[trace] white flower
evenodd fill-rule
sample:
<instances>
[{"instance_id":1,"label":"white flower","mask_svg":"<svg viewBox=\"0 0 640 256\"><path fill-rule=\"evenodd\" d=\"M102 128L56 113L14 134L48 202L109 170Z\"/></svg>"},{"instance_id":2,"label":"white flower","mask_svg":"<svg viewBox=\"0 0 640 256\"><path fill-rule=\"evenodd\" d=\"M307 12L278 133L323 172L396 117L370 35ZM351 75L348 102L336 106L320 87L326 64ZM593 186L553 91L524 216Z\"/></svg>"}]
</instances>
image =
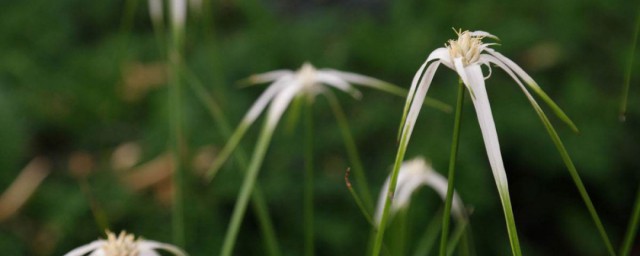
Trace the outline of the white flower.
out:
<instances>
[{"instance_id":1,"label":"white flower","mask_svg":"<svg viewBox=\"0 0 640 256\"><path fill-rule=\"evenodd\" d=\"M163 0L148 0L148 4L149 14L153 23L155 24L159 24L163 22L164 17L163 6Z\"/></svg>"},{"instance_id":2,"label":"white flower","mask_svg":"<svg viewBox=\"0 0 640 256\"><path fill-rule=\"evenodd\" d=\"M181 31L185 30L184 29L187 13L187 1L185 0L170 0L171 8L171 22L174 29Z\"/></svg>"},{"instance_id":3,"label":"white flower","mask_svg":"<svg viewBox=\"0 0 640 256\"><path fill-rule=\"evenodd\" d=\"M178 256L184 256L187 254L178 248L172 245L149 240L145 240L140 238L136 239L133 234L128 234L123 231L117 236L113 233L109 231L106 231L108 240L100 239L86 245L77 248L65 254L64 256L81 256L89 254L89 256L157 256L161 255L155 250L161 249Z\"/></svg>"},{"instance_id":4,"label":"white flower","mask_svg":"<svg viewBox=\"0 0 640 256\"><path fill-rule=\"evenodd\" d=\"M352 84L357 84L397 94L401 89L389 83L370 77L354 73L340 71L332 69L317 69L306 61L299 70L295 71L289 70L279 70L253 75L248 79L251 84L272 82L253 104L240 123L237 129L231 137L228 142L218 155L209 172L209 177L212 177L233 151L246 131L269 105L267 116L266 125L269 129L274 129L287 107L296 96L300 96L307 97L307 100L313 100L316 95L324 93L330 93L329 88L332 87L345 92L357 99L361 98L361 92L355 88Z\"/></svg>"},{"instance_id":5,"label":"white flower","mask_svg":"<svg viewBox=\"0 0 640 256\"><path fill-rule=\"evenodd\" d=\"M456 72L468 90L474 105L489 161L503 207L505 218L509 224L508 229L511 238L516 238L511 241L514 251L518 244L508 188L508 184L499 144L498 138L484 81L491 75L491 63L505 71L516 83L521 89L548 130L552 128L546 116L536 101L522 82L523 81L547 103L557 115L575 131L578 130L566 115L542 90L529 75L510 59L490 48L492 44L483 43L481 39L488 38L498 39L495 36L483 31L456 31L458 39L449 41L446 46L433 51L415 74L406 102L403 115L400 146L401 150L406 148L422 105L435 73L441 63ZM485 78L481 68L482 64L488 68L489 73Z\"/></svg>"},{"instance_id":6,"label":"white flower","mask_svg":"<svg viewBox=\"0 0 640 256\"><path fill-rule=\"evenodd\" d=\"M541 96L553 109L560 118L576 130L575 126L562 111L519 66L509 59L489 47L493 44L483 44L482 39L486 37L497 39L498 38L486 32L480 31L471 32L470 31L458 32L458 40L450 40L447 46L434 50L420 68L414 77L405 106L405 116L402 133L409 138L411 134L423 102L431 83L433 77L439 65L443 64L457 73L469 91L475 107L492 170L501 195L507 191L507 181L499 146L498 139L485 86L481 65L489 66L489 75L491 70L490 64L494 64L505 71L517 83L536 110L541 112L540 108L521 80Z\"/></svg>"},{"instance_id":7,"label":"white flower","mask_svg":"<svg viewBox=\"0 0 640 256\"><path fill-rule=\"evenodd\" d=\"M409 206L410 200L413 193L422 186L426 185L430 187L438 193L444 200L446 197L448 184L447 179L433 169L421 156L412 160L405 161L400 168L398 176L397 183L390 212L391 216L400 210ZM384 208L385 201L387 197L388 188L391 177L388 177L382 188L378 201L375 218L378 225L381 219ZM454 192L452 207L452 213L457 220L463 220L466 216L464 205L458 194Z\"/></svg>"}]
</instances>

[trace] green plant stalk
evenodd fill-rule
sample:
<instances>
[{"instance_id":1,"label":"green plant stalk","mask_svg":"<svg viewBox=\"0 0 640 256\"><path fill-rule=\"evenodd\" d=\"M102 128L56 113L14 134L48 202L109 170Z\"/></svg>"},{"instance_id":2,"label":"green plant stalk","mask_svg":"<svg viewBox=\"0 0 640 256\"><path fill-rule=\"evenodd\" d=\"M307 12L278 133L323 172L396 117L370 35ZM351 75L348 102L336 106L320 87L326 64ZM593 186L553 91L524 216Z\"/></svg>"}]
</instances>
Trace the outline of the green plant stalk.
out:
<instances>
[{"instance_id":1,"label":"green plant stalk","mask_svg":"<svg viewBox=\"0 0 640 256\"><path fill-rule=\"evenodd\" d=\"M373 201L364 170L364 168L358 152L356 144L351 132L344 110L336 98L334 94L327 93L326 97L337 121L342 135L344 144L350 161L353 166L354 173L359 184L359 191L362 196L365 208L368 211L373 208Z\"/></svg>"},{"instance_id":2,"label":"green plant stalk","mask_svg":"<svg viewBox=\"0 0 640 256\"><path fill-rule=\"evenodd\" d=\"M434 216L427 226L427 227L418 244L418 247L413 255L416 256L424 256L428 255L436 242L439 231L441 228L442 223L440 215L443 213L441 209L436 212Z\"/></svg>"},{"instance_id":3,"label":"green plant stalk","mask_svg":"<svg viewBox=\"0 0 640 256\"><path fill-rule=\"evenodd\" d=\"M181 111L182 107L181 100L181 84L180 73L182 45L182 40L185 32L180 28L172 26L172 39L168 54L169 58L169 103L170 125L170 143L174 164L174 168L172 180L173 184L173 204L172 210L173 236L174 242L177 246L184 247L185 243L184 218L184 200L183 196L184 184L184 167L182 150L184 138L183 138L182 115Z\"/></svg>"},{"instance_id":4,"label":"green plant stalk","mask_svg":"<svg viewBox=\"0 0 640 256\"><path fill-rule=\"evenodd\" d=\"M126 0L125 3L125 7L120 26L121 32L128 34L130 31L133 23L135 11L137 8L138 0Z\"/></svg>"},{"instance_id":5,"label":"green plant stalk","mask_svg":"<svg viewBox=\"0 0 640 256\"><path fill-rule=\"evenodd\" d=\"M463 256L468 256L472 255L470 246L470 234L469 236L470 230L468 226L468 220L469 222L468 218L465 223L465 226L463 234L462 232L461 242L460 240L461 254Z\"/></svg>"},{"instance_id":6,"label":"green plant stalk","mask_svg":"<svg viewBox=\"0 0 640 256\"><path fill-rule=\"evenodd\" d=\"M581 196L602 239L610 255L615 256L616 254L610 241L606 231L592 202L574 164L573 163L565 147L557 133L545 114L542 111L535 101L531 101L534 108L558 151L569 172L572 179Z\"/></svg>"},{"instance_id":7,"label":"green plant stalk","mask_svg":"<svg viewBox=\"0 0 640 256\"><path fill-rule=\"evenodd\" d=\"M453 254L455 250L457 245L461 242L461 246L463 247L461 252L465 255L469 255L469 253L468 248L465 248L465 240L461 238L467 233L467 228L468 220L460 220L458 224L457 222L456 228L452 234L452 238L449 242L448 247L447 256L449 256Z\"/></svg>"},{"instance_id":8,"label":"green plant stalk","mask_svg":"<svg viewBox=\"0 0 640 256\"><path fill-rule=\"evenodd\" d=\"M512 253L515 256L521 256L522 254L517 233L517 231L511 203L510 196L508 192L499 192L501 202L503 206L503 211L505 215L505 219ZM498 187L498 190L507 190L507 187L503 186L504 187Z\"/></svg>"},{"instance_id":9,"label":"green plant stalk","mask_svg":"<svg viewBox=\"0 0 640 256\"><path fill-rule=\"evenodd\" d=\"M313 117L312 119L313 111L311 99L308 99L305 104L306 112L304 115L305 123L304 144L305 172L304 201L304 238L305 256L314 256L314 226L313 215L314 211L313 198L313 189L314 185L313 178Z\"/></svg>"},{"instance_id":10,"label":"green plant stalk","mask_svg":"<svg viewBox=\"0 0 640 256\"><path fill-rule=\"evenodd\" d=\"M629 58L627 66L625 73L623 88L620 107L619 118L621 121L625 121L626 117L626 111L628 103L628 95L629 93L631 76L633 68L633 64L635 59L635 52L638 39L640 32L640 8L636 18L635 30L633 36L632 43L630 49Z\"/></svg>"},{"instance_id":11,"label":"green plant stalk","mask_svg":"<svg viewBox=\"0 0 640 256\"><path fill-rule=\"evenodd\" d=\"M276 238L277 237L275 231L271 218L268 212L268 207L264 198L262 190L258 183L254 187L253 192L251 196L252 204L253 209L256 214L263 236L264 241L267 251L267 255L274 256L278 256L282 255Z\"/></svg>"},{"instance_id":12,"label":"green plant stalk","mask_svg":"<svg viewBox=\"0 0 640 256\"><path fill-rule=\"evenodd\" d=\"M285 123L285 134L290 134L294 131L298 124L301 115L302 109L304 104L306 104L306 97L295 97L291 103L290 108L289 106L290 111L288 115L287 119Z\"/></svg>"},{"instance_id":13,"label":"green plant stalk","mask_svg":"<svg viewBox=\"0 0 640 256\"><path fill-rule=\"evenodd\" d=\"M156 20L155 19L151 19L156 42L158 48L160 53L162 54L166 51L164 48L166 44L165 40L166 40L165 36L165 32L164 23L162 22L156 22Z\"/></svg>"},{"instance_id":14,"label":"green plant stalk","mask_svg":"<svg viewBox=\"0 0 640 256\"><path fill-rule=\"evenodd\" d=\"M620 256L626 256L630 254L632 244L637 234L639 221L640 217L640 187L639 187L636 195L636 199L631 219L629 223L623 244L620 251Z\"/></svg>"},{"instance_id":15,"label":"green plant stalk","mask_svg":"<svg viewBox=\"0 0 640 256\"><path fill-rule=\"evenodd\" d=\"M348 168L345 173L345 180L346 186L357 205L364 217L370 225L374 228L375 228L375 224L369 212L365 207L362 201L353 188L351 183L349 179L350 169Z\"/></svg>"},{"instance_id":16,"label":"green plant stalk","mask_svg":"<svg viewBox=\"0 0 640 256\"><path fill-rule=\"evenodd\" d=\"M397 152L395 161L390 180L391 181L387 192L387 199L386 197L381 219L375 238L371 255L378 256L382 247L383 243L384 233L386 225L389 212L396 188L399 171L401 165L405 155L408 142L409 139L404 132L400 139Z\"/></svg>"},{"instance_id":17,"label":"green plant stalk","mask_svg":"<svg viewBox=\"0 0 640 256\"><path fill-rule=\"evenodd\" d=\"M220 254L222 256L231 256L233 248L235 244L241 223L245 213L249 198L256 183L257 177L275 128L275 126L269 127L268 123L266 120L262 129L244 180L237 200L232 215L229 227L228 227Z\"/></svg>"},{"instance_id":18,"label":"green plant stalk","mask_svg":"<svg viewBox=\"0 0 640 256\"><path fill-rule=\"evenodd\" d=\"M78 179L78 183L82 192L89 203L92 214L94 218L95 223L99 229L99 232L103 232L106 230L110 230L109 222L107 216L105 212L97 201L94 197L91 191L89 182L88 182L86 177L82 177Z\"/></svg>"},{"instance_id":19,"label":"green plant stalk","mask_svg":"<svg viewBox=\"0 0 640 256\"><path fill-rule=\"evenodd\" d=\"M447 245L451 210L454 192L455 170L455 166L457 157L460 133L461 120L465 89L462 81L459 81L458 88L458 95L457 97L453 131L451 146L448 174L448 184L442 221L442 229L439 254L441 256L445 256L447 252Z\"/></svg>"},{"instance_id":20,"label":"green plant stalk","mask_svg":"<svg viewBox=\"0 0 640 256\"><path fill-rule=\"evenodd\" d=\"M251 196L252 206L259 222L260 227L263 233L263 237L267 250L267 254L273 256L277 256L281 255L275 231L261 187L257 181ZM203 85L197 78L187 67L183 67L183 73L188 83L198 98L208 111L216 123L223 136L227 138L231 136L231 127L222 109L208 92ZM234 154L235 159L240 169L244 172L247 168L247 157L244 149L239 145Z\"/></svg>"},{"instance_id":21,"label":"green plant stalk","mask_svg":"<svg viewBox=\"0 0 640 256\"><path fill-rule=\"evenodd\" d=\"M407 237L408 228L407 224L408 214L408 208L399 210L396 215L393 222L397 222L399 224L394 226L396 233L394 237L394 246L393 255L404 255L406 254L405 250Z\"/></svg>"}]
</instances>

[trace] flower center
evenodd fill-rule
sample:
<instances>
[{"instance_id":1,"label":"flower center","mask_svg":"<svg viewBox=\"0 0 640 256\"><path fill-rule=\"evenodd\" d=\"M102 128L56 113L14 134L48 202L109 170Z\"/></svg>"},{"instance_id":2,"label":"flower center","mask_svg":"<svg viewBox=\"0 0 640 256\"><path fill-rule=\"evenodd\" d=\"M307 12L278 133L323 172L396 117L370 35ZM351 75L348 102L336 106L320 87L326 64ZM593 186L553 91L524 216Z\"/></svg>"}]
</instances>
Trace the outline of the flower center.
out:
<instances>
[{"instance_id":1,"label":"flower center","mask_svg":"<svg viewBox=\"0 0 640 256\"><path fill-rule=\"evenodd\" d=\"M117 236L113 233L107 230L107 236L108 238L106 242L102 247L102 249L106 256L139 256L138 244L134 236L123 231Z\"/></svg>"},{"instance_id":2,"label":"flower center","mask_svg":"<svg viewBox=\"0 0 640 256\"><path fill-rule=\"evenodd\" d=\"M458 40L449 40L446 46L448 48L450 55L452 59L461 58L464 66L466 66L477 61L484 47L482 41L485 36L473 35L468 31L461 32L459 31L455 31L458 35Z\"/></svg>"},{"instance_id":3,"label":"flower center","mask_svg":"<svg viewBox=\"0 0 640 256\"><path fill-rule=\"evenodd\" d=\"M299 78L305 87L311 87L316 81L316 70L314 66L308 62L305 62L298 72L298 74Z\"/></svg>"}]
</instances>

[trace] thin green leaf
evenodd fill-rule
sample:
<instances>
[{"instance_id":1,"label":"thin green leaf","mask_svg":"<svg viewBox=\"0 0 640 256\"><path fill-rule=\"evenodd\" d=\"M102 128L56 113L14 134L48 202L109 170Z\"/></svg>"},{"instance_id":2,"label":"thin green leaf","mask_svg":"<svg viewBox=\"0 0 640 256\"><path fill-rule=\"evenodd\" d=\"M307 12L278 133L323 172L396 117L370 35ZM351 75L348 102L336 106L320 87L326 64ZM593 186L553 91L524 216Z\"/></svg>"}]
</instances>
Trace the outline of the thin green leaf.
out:
<instances>
[{"instance_id":1,"label":"thin green leaf","mask_svg":"<svg viewBox=\"0 0 640 256\"><path fill-rule=\"evenodd\" d=\"M640 188L639 186L636 196L636 200L634 206L633 212L629 223L627 229L623 245L622 245L620 253L621 256L625 256L629 255L638 230L638 226L640 219Z\"/></svg>"},{"instance_id":2,"label":"thin green leaf","mask_svg":"<svg viewBox=\"0 0 640 256\"><path fill-rule=\"evenodd\" d=\"M635 52L638 39L640 32L640 8L637 14L634 34L633 35L632 43L630 49L628 57L629 58L627 66L625 73L623 88L620 106L619 119L624 122L626 118L626 111L628 103L628 98L630 86L631 76L633 68L633 64L635 59Z\"/></svg>"},{"instance_id":3,"label":"thin green leaf","mask_svg":"<svg viewBox=\"0 0 640 256\"><path fill-rule=\"evenodd\" d=\"M221 151L217 154L215 159L211 166L206 174L206 178L210 181L213 179L222 166L226 161L237 146L245 134L249 127L249 125L245 123L240 123L227 142Z\"/></svg>"},{"instance_id":4,"label":"thin green leaf","mask_svg":"<svg viewBox=\"0 0 640 256\"><path fill-rule=\"evenodd\" d=\"M559 118L571 128L574 132L579 133L579 129L577 127L573 122L555 102L551 99L531 77L518 65L514 62L500 53L494 50L490 49L485 50L491 54L486 56L491 56L495 57L498 61L492 61L493 64L499 65L504 64L509 68L501 68L506 71L509 69L516 73L538 96L542 98L545 103L549 106L558 118Z\"/></svg>"},{"instance_id":5,"label":"thin green leaf","mask_svg":"<svg viewBox=\"0 0 640 256\"><path fill-rule=\"evenodd\" d=\"M462 110L464 99L464 86L460 80L458 88L458 94L456 104L456 110L454 120L454 125L451 146L448 174L448 180L444 211L442 221L442 228L440 248L440 255L444 256L447 250L447 244L451 209L453 204L455 175L455 168L458 150L461 123L462 119Z\"/></svg>"},{"instance_id":6,"label":"thin green leaf","mask_svg":"<svg viewBox=\"0 0 640 256\"><path fill-rule=\"evenodd\" d=\"M222 135L228 139L231 135L231 129L226 117L222 109L206 89L202 83L189 68L183 65L182 68L184 78L195 94L211 115ZM273 256L277 256L281 255L275 231L264 196L260 184L257 182L251 197L253 209L257 217L263 236L266 247L267 254ZM246 170L248 161L244 150L240 145L236 150L235 159L239 167L242 171Z\"/></svg>"},{"instance_id":7,"label":"thin green leaf","mask_svg":"<svg viewBox=\"0 0 640 256\"><path fill-rule=\"evenodd\" d=\"M441 229L442 221L442 210L439 210L434 216L427 226L423 234L418 243L418 247L413 255L416 256L424 256L429 255L432 249L435 244Z\"/></svg>"},{"instance_id":8,"label":"thin green leaf","mask_svg":"<svg viewBox=\"0 0 640 256\"><path fill-rule=\"evenodd\" d=\"M350 172L350 168L347 168L346 172L345 173L345 182L346 186L357 205L360 211L364 217L371 226L371 227L375 229L376 227L375 223L374 223L370 213L369 212L358 195L354 190L352 184L349 179Z\"/></svg>"},{"instance_id":9,"label":"thin green leaf","mask_svg":"<svg viewBox=\"0 0 640 256\"><path fill-rule=\"evenodd\" d=\"M363 202L367 209L372 209L373 205L372 197L370 192L363 165L359 155L355 141L353 137L344 111L334 94L328 91L325 95L336 119L340 130L350 163L353 167L357 182L359 183L359 190L363 197Z\"/></svg>"},{"instance_id":10,"label":"thin green leaf","mask_svg":"<svg viewBox=\"0 0 640 256\"><path fill-rule=\"evenodd\" d=\"M539 117L544 126L557 149L571 176L573 181L581 196L591 216L610 255L615 256L615 252L602 223L581 179L568 153L556 131L546 115L533 97L514 73L500 61L490 61L493 63L501 67L505 72L511 76L521 89Z\"/></svg>"},{"instance_id":11,"label":"thin green leaf","mask_svg":"<svg viewBox=\"0 0 640 256\"><path fill-rule=\"evenodd\" d=\"M304 138L305 136L304 145L305 143L304 152L305 179L304 184L304 240L305 256L314 256L314 223L313 218L314 214L313 195L313 149L313 114L312 103L309 99L305 105L304 123L305 129Z\"/></svg>"},{"instance_id":12,"label":"thin green leaf","mask_svg":"<svg viewBox=\"0 0 640 256\"><path fill-rule=\"evenodd\" d=\"M224 240L220 255L225 256L230 256L232 253L242 220L246 211L246 207L250 196L255 185L259 171L265 156L273 134L274 127L265 122L261 132L247 171L240 190L240 193L236 201L230 222Z\"/></svg>"}]
</instances>

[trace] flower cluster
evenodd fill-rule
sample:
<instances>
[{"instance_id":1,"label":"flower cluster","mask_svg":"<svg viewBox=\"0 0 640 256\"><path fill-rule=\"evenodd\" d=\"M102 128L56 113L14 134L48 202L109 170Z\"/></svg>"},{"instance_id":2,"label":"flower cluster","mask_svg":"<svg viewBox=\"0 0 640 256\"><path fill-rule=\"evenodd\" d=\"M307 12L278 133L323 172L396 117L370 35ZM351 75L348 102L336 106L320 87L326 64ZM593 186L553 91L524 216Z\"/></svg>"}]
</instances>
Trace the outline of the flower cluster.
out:
<instances>
[{"instance_id":1,"label":"flower cluster","mask_svg":"<svg viewBox=\"0 0 640 256\"><path fill-rule=\"evenodd\" d=\"M99 239L86 245L77 248L65 254L64 256L81 256L89 254L91 256L154 256L161 255L155 250L159 249L167 251L177 256L187 256L184 252L175 246L150 240L146 240L141 238L136 239L133 234L127 234L124 230L117 235L109 231L106 231L107 239Z\"/></svg>"}]
</instances>

